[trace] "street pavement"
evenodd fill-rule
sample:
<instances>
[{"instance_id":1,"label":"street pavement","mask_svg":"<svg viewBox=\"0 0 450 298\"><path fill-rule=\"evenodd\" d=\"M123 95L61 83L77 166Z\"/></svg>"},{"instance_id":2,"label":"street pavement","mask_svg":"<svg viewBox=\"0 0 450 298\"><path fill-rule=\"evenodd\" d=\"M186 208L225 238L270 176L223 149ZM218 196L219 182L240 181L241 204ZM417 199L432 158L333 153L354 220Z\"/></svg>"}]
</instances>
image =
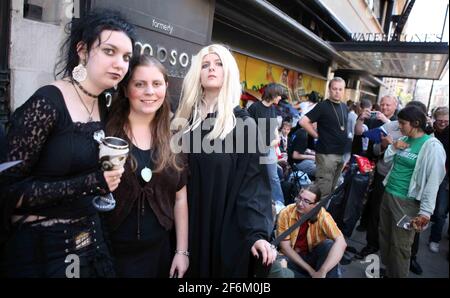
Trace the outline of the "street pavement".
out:
<instances>
[{"instance_id":1,"label":"street pavement","mask_svg":"<svg viewBox=\"0 0 450 298\"><path fill-rule=\"evenodd\" d=\"M420 239L419 251L417 255L417 260L424 272L419 276L411 272L410 271L409 278L449 278L449 264L448 260L449 246L449 240L447 235L448 223L448 218L443 230L443 236L440 245L440 249L439 253L434 253L429 250L428 245L428 241L430 232L430 228L428 228L421 234ZM355 258L352 258L352 262L347 265L340 265L340 269L342 273L342 278L366 278L366 269L370 274L371 271L368 265L374 261L369 260L365 264L364 260L359 260ZM365 232L360 232L355 229L350 239L347 239L347 245L355 248L359 251L366 245Z\"/></svg>"}]
</instances>

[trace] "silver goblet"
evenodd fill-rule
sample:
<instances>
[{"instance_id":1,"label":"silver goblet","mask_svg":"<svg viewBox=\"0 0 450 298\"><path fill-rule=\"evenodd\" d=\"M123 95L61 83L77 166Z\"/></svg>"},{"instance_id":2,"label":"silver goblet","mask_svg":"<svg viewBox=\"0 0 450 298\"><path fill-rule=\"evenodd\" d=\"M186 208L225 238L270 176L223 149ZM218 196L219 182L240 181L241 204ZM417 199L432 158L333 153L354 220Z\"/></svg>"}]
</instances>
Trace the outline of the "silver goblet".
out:
<instances>
[{"instance_id":1,"label":"silver goblet","mask_svg":"<svg viewBox=\"0 0 450 298\"><path fill-rule=\"evenodd\" d=\"M120 138L116 137L106 137L102 130L94 133L94 138L99 144L99 157L101 166L104 171L107 171L119 169L124 166L128 155L129 150L129 146L128 142ZM93 202L94 207L99 211L106 212L114 209L116 202L111 192L104 196L98 196L94 197Z\"/></svg>"}]
</instances>

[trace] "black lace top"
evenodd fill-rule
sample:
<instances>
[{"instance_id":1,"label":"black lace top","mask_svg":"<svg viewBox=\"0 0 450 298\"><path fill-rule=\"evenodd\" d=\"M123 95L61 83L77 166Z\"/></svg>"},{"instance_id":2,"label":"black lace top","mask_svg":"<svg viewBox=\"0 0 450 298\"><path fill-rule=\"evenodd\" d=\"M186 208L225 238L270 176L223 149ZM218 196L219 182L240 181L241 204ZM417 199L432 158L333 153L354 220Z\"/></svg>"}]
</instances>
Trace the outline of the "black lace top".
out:
<instances>
[{"instance_id":1,"label":"black lace top","mask_svg":"<svg viewBox=\"0 0 450 298\"><path fill-rule=\"evenodd\" d=\"M4 198L6 207L6 214L29 214L60 218L76 218L91 214L96 212L91 203L93 196L108 193L108 187L99 166L98 159L98 144L93 138L93 133L103 128L103 122L74 123L65 104L61 91L55 86L49 85L39 89L19 108L14 113L11 120L11 126L8 136L7 161L24 160L21 164L12 168L3 175L2 180L3 189L6 183L6 190ZM20 208L14 208L21 197L22 203Z\"/></svg>"}]
</instances>

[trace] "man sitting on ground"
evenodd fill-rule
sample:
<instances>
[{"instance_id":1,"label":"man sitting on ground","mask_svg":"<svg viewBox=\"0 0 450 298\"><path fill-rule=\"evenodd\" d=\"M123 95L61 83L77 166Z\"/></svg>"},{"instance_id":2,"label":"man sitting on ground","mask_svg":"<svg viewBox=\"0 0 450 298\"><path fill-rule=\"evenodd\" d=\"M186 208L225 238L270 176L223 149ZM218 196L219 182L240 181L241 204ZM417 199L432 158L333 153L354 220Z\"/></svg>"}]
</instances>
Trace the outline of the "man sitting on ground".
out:
<instances>
[{"instance_id":1,"label":"man sitting on ground","mask_svg":"<svg viewBox=\"0 0 450 298\"><path fill-rule=\"evenodd\" d=\"M315 151L308 148L308 133L300 126L296 131L292 137L289 145L288 146L288 161L290 165L295 165L297 169L308 175L308 177L314 180L315 178L316 172Z\"/></svg>"},{"instance_id":2,"label":"man sitting on ground","mask_svg":"<svg viewBox=\"0 0 450 298\"><path fill-rule=\"evenodd\" d=\"M288 268L294 271L295 277L301 277L338 278L338 264L344 253L347 245L343 235L337 226L331 215L322 207L317 215L308 220L295 230L280 243L281 252L288 258ZM301 190L294 203L289 205L280 212L278 220L278 226L277 231L279 235L285 231L299 220L304 215L311 211L319 202L321 198L321 191L316 185L312 184Z\"/></svg>"}]
</instances>

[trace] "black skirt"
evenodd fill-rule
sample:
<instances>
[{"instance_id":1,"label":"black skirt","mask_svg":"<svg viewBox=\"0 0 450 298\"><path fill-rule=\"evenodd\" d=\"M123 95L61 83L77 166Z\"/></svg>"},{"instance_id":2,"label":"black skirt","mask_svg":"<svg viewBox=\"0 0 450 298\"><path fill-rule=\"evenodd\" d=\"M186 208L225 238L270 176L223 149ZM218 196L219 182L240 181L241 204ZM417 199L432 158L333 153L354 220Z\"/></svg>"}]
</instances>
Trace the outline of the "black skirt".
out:
<instances>
[{"instance_id":1,"label":"black skirt","mask_svg":"<svg viewBox=\"0 0 450 298\"><path fill-rule=\"evenodd\" d=\"M113 263L103 236L103 229L98 214L84 217L71 223L57 223L47 227L42 223L26 223L17 227L5 246L1 268L2 274L8 277L54 277L58 278L77 277L85 278L96 277L115 277Z\"/></svg>"},{"instance_id":2,"label":"black skirt","mask_svg":"<svg viewBox=\"0 0 450 298\"><path fill-rule=\"evenodd\" d=\"M154 213L147 200L137 200L132 210L117 230L110 232L112 249L117 277L132 278L153 278L157 277L168 278L172 259L174 254L173 246L171 240L171 231L167 231L159 222Z\"/></svg>"}]
</instances>

